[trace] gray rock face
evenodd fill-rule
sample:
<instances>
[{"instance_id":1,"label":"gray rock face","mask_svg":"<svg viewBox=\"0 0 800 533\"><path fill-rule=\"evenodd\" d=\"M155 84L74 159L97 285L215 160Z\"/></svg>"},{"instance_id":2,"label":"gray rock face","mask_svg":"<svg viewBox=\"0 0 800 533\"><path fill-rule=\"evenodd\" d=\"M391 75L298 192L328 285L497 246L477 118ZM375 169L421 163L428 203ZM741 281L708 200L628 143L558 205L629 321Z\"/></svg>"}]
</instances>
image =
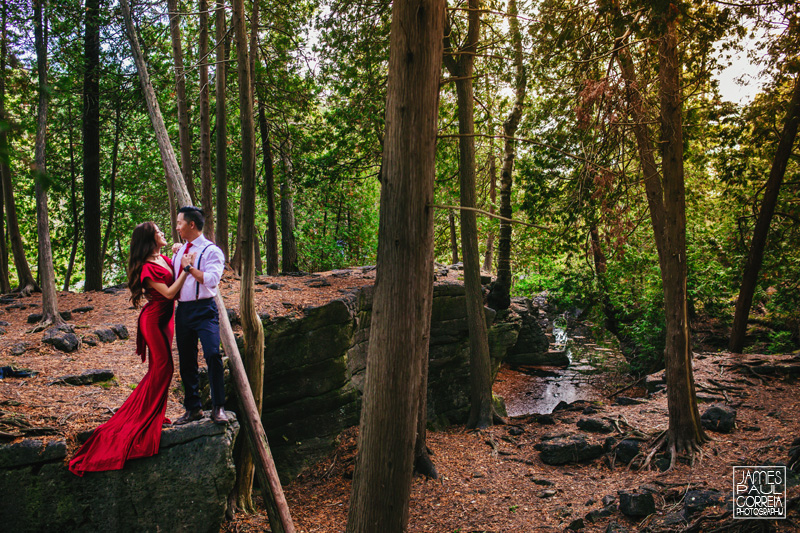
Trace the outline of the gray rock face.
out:
<instances>
[{"instance_id":1,"label":"gray rock face","mask_svg":"<svg viewBox=\"0 0 800 533\"><path fill-rule=\"evenodd\" d=\"M590 443L583 437L579 435L566 435L548 439L535 445L534 448L539 451L542 462L549 465L561 465L589 461L601 456L603 452L603 445Z\"/></svg>"},{"instance_id":2,"label":"gray rock face","mask_svg":"<svg viewBox=\"0 0 800 533\"><path fill-rule=\"evenodd\" d=\"M597 418L582 418L577 423L578 428L584 431L598 433L610 433L613 431L613 427L609 423Z\"/></svg>"},{"instance_id":3,"label":"gray rock face","mask_svg":"<svg viewBox=\"0 0 800 533\"><path fill-rule=\"evenodd\" d=\"M724 433L729 433L733 431L735 427L737 412L734 408L721 404L717 404L709 407L701 416L701 423L704 428L714 431Z\"/></svg>"},{"instance_id":4,"label":"gray rock face","mask_svg":"<svg viewBox=\"0 0 800 533\"><path fill-rule=\"evenodd\" d=\"M16 444L0 446L0 512L3 516L3 530L23 532L34 531L181 531L218 532L226 510L228 493L233 487L235 472L231 454L232 445L238 431L238 424L217 425L206 419L184 426L167 428L163 431L159 454L153 457L129 461L121 471L90 473L81 478L69 472L65 464L66 446L64 441L46 444L36 440L26 440Z\"/></svg>"},{"instance_id":5,"label":"gray rock face","mask_svg":"<svg viewBox=\"0 0 800 533\"><path fill-rule=\"evenodd\" d=\"M517 342L509 350L505 360L508 364L529 365L540 365L565 366L569 365L569 359L563 352L549 351L549 341L538 321L538 309L532 301L526 298L514 298L512 307L521 318L521 325Z\"/></svg>"},{"instance_id":6,"label":"gray rock face","mask_svg":"<svg viewBox=\"0 0 800 533\"><path fill-rule=\"evenodd\" d=\"M101 342L107 343L114 342L118 338L116 334L113 329L109 328L98 328L93 333L98 337Z\"/></svg>"},{"instance_id":7,"label":"gray rock face","mask_svg":"<svg viewBox=\"0 0 800 533\"><path fill-rule=\"evenodd\" d=\"M263 422L282 479L289 480L332 450L337 436L346 428L358 424L361 406L371 321L373 287L364 287L328 304L309 310L303 318L279 317L265 321L265 370ZM469 406L469 346L464 287L456 282L435 285L432 312L428 386L428 422L435 424L457 423L466 420ZM495 322L488 331L493 374L495 375L508 348L516 343L520 324L519 315L505 311L497 315L487 308L487 323ZM227 407L236 409L234 401Z\"/></svg>"},{"instance_id":8,"label":"gray rock face","mask_svg":"<svg viewBox=\"0 0 800 533\"><path fill-rule=\"evenodd\" d=\"M41 342L53 345L57 349L69 353L78 349L81 344L80 338L72 332L72 327L67 325L63 325L55 328L51 328L46 331Z\"/></svg>"},{"instance_id":9,"label":"gray rock face","mask_svg":"<svg viewBox=\"0 0 800 533\"><path fill-rule=\"evenodd\" d=\"M639 440L631 439L623 439L614 447L614 453L617 461L627 465L641 452L641 443Z\"/></svg>"},{"instance_id":10,"label":"gray rock face","mask_svg":"<svg viewBox=\"0 0 800 533\"><path fill-rule=\"evenodd\" d=\"M619 506L619 511L628 516L635 517L640 517L647 516L655 512L655 502L652 493L645 491L618 491L620 501Z\"/></svg>"},{"instance_id":11,"label":"gray rock face","mask_svg":"<svg viewBox=\"0 0 800 533\"><path fill-rule=\"evenodd\" d=\"M124 340L129 338L130 336L126 326L122 324L109 325L110 328L119 339Z\"/></svg>"}]
</instances>

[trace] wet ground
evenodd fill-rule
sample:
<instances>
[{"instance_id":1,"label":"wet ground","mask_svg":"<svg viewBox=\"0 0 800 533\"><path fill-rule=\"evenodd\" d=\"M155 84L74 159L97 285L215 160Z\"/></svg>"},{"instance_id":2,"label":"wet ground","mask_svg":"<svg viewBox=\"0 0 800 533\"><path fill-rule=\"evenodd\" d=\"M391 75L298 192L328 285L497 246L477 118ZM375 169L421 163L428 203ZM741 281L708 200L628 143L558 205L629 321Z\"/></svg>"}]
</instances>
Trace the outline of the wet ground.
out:
<instances>
[{"instance_id":1,"label":"wet ground","mask_svg":"<svg viewBox=\"0 0 800 533\"><path fill-rule=\"evenodd\" d=\"M561 402L571 403L578 400L600 400L603 396L598 376L600 367L617 358L618 354L608 348L601 347L589 342L583 337L568 338L564 331L556 329L551 349L564 351L571 361L569 367L540 367L526 366L510 367L503 364L495 381L493 392L504 398L508 416L513 417L535 414L549 414Z\"/></svg>"}]
</instances>

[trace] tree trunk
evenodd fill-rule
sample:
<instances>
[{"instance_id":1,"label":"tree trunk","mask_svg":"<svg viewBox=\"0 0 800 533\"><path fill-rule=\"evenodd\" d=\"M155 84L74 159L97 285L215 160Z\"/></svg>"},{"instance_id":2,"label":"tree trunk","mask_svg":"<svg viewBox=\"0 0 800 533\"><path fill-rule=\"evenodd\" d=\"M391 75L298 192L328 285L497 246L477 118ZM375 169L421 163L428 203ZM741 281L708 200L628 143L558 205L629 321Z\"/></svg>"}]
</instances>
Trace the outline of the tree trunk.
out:
<instances>
[{"instance_id":1,"label":"tree trunk","mask_svg":"<svg viewBox=\"0 0 800 533\"><path fill-rule=\"evenodd\" d=\"M4 180L0 177L0 290L3 294L10 292L8 253L5 226L5 196L3 192L3 184ZM5 85L7 25L7 1L3 0L0 16L0 59L0 122L6 123L5 108ZM10 176L10 171L8 159L6 128L0 128L0 174Z\"/></svg>"},{"instance_id":2,"label":"tree trunk","mask_svg":"<svg viewBox=\"0 0 800 533\"><path fill-rule=\"evenodd\" d=\"M241 259L240 310L244 344L243 362L259 415L262 411L264 371L264 336L263 327L256 309L254 299L257 233L255 226L256 192L256 165L254 111L253 99L252 64L249 60L245 28L243 0L234 0L234 25L237 53L237 64L241 134L242 177L238 242L237 252ZM254 512L255 508L252 499L254 464L251 446L245 441L238 450L239 454L235 458L237 477L234 491L238 507L248 512ZM268 501L267 507L271 523L277 523L280 529L280 521L276 518L274 501ZM254 31L258 24L257 1L250 21ZM250 55L257 54L257 49L251 45Z\"/></svg>"},{"instance_id":3,"label":"tree trunk","mask_svg":"<svg viewBox=\"0 0 800 533\"><path fill-rule=\"evenodd\" d=\"M25 295L40 290L33 276L25 256L25 251L17 218L10 164L10 149L6 129L0 127L0 171L2 182L3 201L7 217L8 232L19 284L16 290ZM7 10L7 1L3 0L3 32L0 55L0 119L6 120L5 107L5 87L7 48L6 22Z\"/></svg>"},{"instance_id":4,"label":"tree trunk","mask_svg":"<svg viewBox=\"0 0 800 533\"><path fill-rule=\"evenodd\" d=\"M496 159L494 151L494 142L490 139L489 164L489 213L495 214L496 192L496 182L497 174ZM484 256L483 271L490 274L493 270L493 258L495 235L494 231L490 228L487 236Z\"/></svg>"},{"instance_id":5,"label":"tree trunk","mask_svg":"<svg viewBox=\"0 0 800 533\"><path fill-rule=\"evenodd\" d=\"M687 298L686 226L682 123L682 99L680 83L680 68L677 49L678 41L677 20L667 20L665 35L660 39L659 54L660 98L661 110L661 148L664 188L665 227L662 278L664 293L667 337L665 351L666 376L669 419L668 441L674 465L675 452L687 452L691 454L699 445L707 439L700 423L700 417L697 405L691 359L692 355Z\"/></svg>"},{"instance_id":6,"label":"tree trunk","mask_svg":"<svg viewBox=\"0 0 800 533\"><path fill-rule=\"evenodd\" d=\"M261 134L263 161L266 189L267 213L268 217L267 224L267 240L266 244L267 258L267 275L272 276L276 276L279 272L276 213L273 160L269 138L269 124L266 118L265 107L262 96L260 96L258 110Z\"/></svg>"},{"instance_id":7,"label":"tree trunk","mask_svg":"<svg viewBox=\"0 0 800 533\"><path fill-rule=\"evenodd\" d=\"M406 530L423 363L428 353L428 333L431 315L433 267L433 191L443 28L445 5L441 0L397 0L393 3L386 113L386 132L384 148L376 281L365 388L361 419L358 462L353 483L347 526L348 533L398 532Z\"/></svg>"},{"instance_id":8,"label":"tree trunk","mask_svg":"<svg viewBox=\"0 0 800 533\"><path fill-rule=\"evenodd\" d=\"M87 0L85 10L84 67L83 102L83 176L84 208L84 231L85 291L103 290L103 265L101 231L100 138L99 74L100 58L100 0Z\"/></svg>"},{"instance_id":9,"label":"tree trunk","mask_svg":"<svg viewBox=\"0 0 800 533\"><path fill-rule=\"evenodd\" d=\"M455 52L452 48L444 60L452 76L456 78L456 87L458 108L460 200L462 207L469 208L462 210L460 214L462 255L464 267L464 280L470 344L470 401L471 405L467 426L481 428L491 426L493 419L493 410L491 384L491 367L486 320L483 303L483 295L480 280L480 256L478 244L477 218L475 211L469 210L476 208L476 182L474 128L474 99L473 86L474 56L480 36L480 0L469 0L469 20L467 41L463 49L459 50L457 56L449 55Z\"/></svg>"},{"instance_id":10,"label":"tree trunk","mask_svg":"<svg viewBox=\"0 0 800 533\"><path fill-rule=\"evenodd\" d=\"M223 0L217 0L216 4L217 8L215 24L216 38L215 93L216 110L215 119L216 140L215 144L216 158L216 171L215 175L216 191L216 243L223 252L226 259L230 261L228 214L228 184L226 164L227 126L226 103L226 77L227 67L225 61L225 48L224 43L226 32L226 20Z\"/></svg>"},{"instance_id":11,"label":"tree trunk","mask_svg":"<svg viewBox=\"0 0 800 533\"><path fill-rule=\"evenodd\" d=\"M200 86L199 95L200 119L200 160L201 182L201 202L205 217L203 232L204 236L213 242L215 238L212 182L211 169L211 154L209 93L208 64L209 48L208 14L209 4L208 0L199 0L200 19L199 24L199 82Z\"/></svg>"},{"instance_id":12,"label":"tree trunk","mask_svg":"<svg viewBox=\"0 0 800 533\"><path fill-rule=\"evenodd\" d=\"M118 162L119 142L121 127L121 113L120 108L118 105L115 110L115 127L114 144L112 150L112 168L110 178L110 194L108 219L102 245L102 257L105 258L109 239L113 225L115 211L116 189L115 185L118 168Z\"/></svg>"},{"instance_id":13,"label":"tree trunk","mask_svg":"<svg viewBox=\"0 0 800 533\"><path fill-rule=\"evenodd\" d=\"M81 226L78 213L76 177L74 146L74 132L73 123L72 108L71 103L68 106L68 121L69 119L68 132L70 171L71 184L70 191L70 203L73 226L72 244L64 284L64 291L68 291L69 289L79 242L80 238L80 230Z\"/></svg>"},{"instance_id":14,"label":"tree trunk","mask_svg":"<svg viewBox=\"0 0 800 533\"><path fill-rule=\"evenodd\" d=\"M241 202L239 205L237 220L237 228L235 241L236 245L233 255L230 261L230 265L234 272L241 274L241 259L242 249L241 241L242 235L242 226L243 208Z\"/></svg>"},{"instance_id":15,"label":"tree trunk","mask_svg":"<svg viewBox=\"0 0 800 533\"><path fill-rule=\"evenodd\" d=\"M455 217L452 209L448 211L448 222L450 233L451 260L454 265L459 262L458 243L456 227L455 222Z\"/></svg>"},{"instance_id":16,"label":"tree trunk","mask_svg":"<svg viewBox=\"0 0 800 533\"><path fill-rule=\"evenodd\" d=\"M219 313L221 341L225 352L228 356L237 396L242 407L241 420L246 437L258 458L256 471L270 518L271 529L277 533L294 533L294 528L284 494L281 486L256 404L228 317L223 299L218 292L215 298ZM140 81L147 104L150 117L156 134L167 179L172 180L177 198L181 205L189 205L190 198L178 166L149 77L133 24L128 0L120 0L120 6L122 10ZM243 0L236 0L234 12L238 36L244 35ZM275 512L271 512L273 501Z\"/></svg>"},{"instance_id":17,"label":"tree trunk","mask_svg":"<svg viewBox=\"0 0 800 533\"><path fill-rule=\"evenodd\" d=\"M516 0L509 0L508 5L509 27L514 49L515 79L515 103L503 126L505 136L503 165L501 171L499 212L501 217L512 219L511 197L513 180L513 168L516 155L516 143L514 139L522 115L527 86L527 79L522 52L522 38L517 17L518 13ZM512 228L510 222L500 219L497 264L497 276L487 300L490 307L497 310L509 308L512 275L511 268L511 248Z\"/></svg>"},{"instance_id":18,"label":"tree trunk","mask_svg":"<svg viewBox=\"0 0 800 533\"><path fill-rule=\"evenodd\" d=\"M286 141L281 144L280 151L284 170L283 179L280 186L281 202L281 237L282 259L282 272L297 272L299 269L297 263L297 251L296 242L294 234L295 222L293 205L292 178L293 168L290 153L290 143Z\"/></svg>"},{"instance_id":19,"label":"tree trunk","mask_svg":"<svg viewBox=\"0 0 800 533\"><path fill-rule=\"evenodd\" d=\"M189 126L189 113L186 95L186 85L181 36L179 7L177 0L167 0L170 24L170 32L175 74L179 133L179 142L181 157L181 172L191 199L190 205L196 203L197 197L193 183L191 153L191 134Z\"/></svg>"},{"instance_id":20,"label":"tree trunk","mask_svg":"<svg viewBox=\"0 0 800 533\"><path fill-rule=\"evenodd\" d=\"M38 246L40 261L38 267L42 290L42 324L60 324L64 322L58 312L57 298L50 237L46 184L47 183L46 152L47 115L49 99L49 92L47 70L47 47L48 31L44 12L43 0L33 0L35 45L37 59L38 89L39 94L35 146L34 174L37 217Z\"/></svg>"},{"instance_id":21,"label":"tree trunk","mask_svg":"<svg viewBox=\"0 0 800 533\"><path fill-rule=\"evenodd\" d=\"M729 347L732 352L741 353L744 346L747 324L765 248L770 225L775 209L789 159L791 155L800 120L800 77L796 77L793 95L786 113L782 132L765 189L743 275L739 295L737 300Z\"/></svg>"}]
</instances>

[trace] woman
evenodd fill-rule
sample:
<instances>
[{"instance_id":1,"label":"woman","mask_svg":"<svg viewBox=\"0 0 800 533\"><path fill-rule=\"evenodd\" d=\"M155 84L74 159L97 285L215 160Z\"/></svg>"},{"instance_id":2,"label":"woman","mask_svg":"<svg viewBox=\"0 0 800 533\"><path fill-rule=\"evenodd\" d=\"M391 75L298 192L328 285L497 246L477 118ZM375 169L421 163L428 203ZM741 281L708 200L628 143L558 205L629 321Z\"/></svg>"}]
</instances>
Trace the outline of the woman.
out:
<instances>
[{"instance_id":1,"label":"woman","mask_svg":"<svg viewBox=\"0 0 800 533\"><path fill-rule=\"evenodd\" d=\"M131 241L128 269L128 284L133 304L136 308L144 297L148 301L138 317L137 352L144 363L148 347L150 358L148 371L130 396L106 423L98 427L69 463L69 470L80 476L89 471L117 470L122 468L126 460L155 455L159 448L162 424L170 422L164 417L173 369L171 350L173 335L173 301L189 275L183 271L175 282L171 260L159 252L167 244L163 234L153 222L144 222L134 229ZM186 254L180 262L188 264L193 260L193 254Z\"/></svg>"}]
</instances>

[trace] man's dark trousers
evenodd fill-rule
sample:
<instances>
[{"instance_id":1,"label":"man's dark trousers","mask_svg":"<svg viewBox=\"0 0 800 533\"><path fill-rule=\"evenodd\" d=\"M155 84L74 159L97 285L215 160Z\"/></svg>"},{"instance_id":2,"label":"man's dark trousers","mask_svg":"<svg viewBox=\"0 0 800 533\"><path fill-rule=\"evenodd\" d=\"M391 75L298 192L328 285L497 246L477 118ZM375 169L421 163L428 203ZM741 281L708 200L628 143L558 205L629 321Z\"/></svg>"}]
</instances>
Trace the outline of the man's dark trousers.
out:
<instances>
[{"instance_id":1,"label":"man's dark trousers","mask_svg":"<svg viewBox=\"0 0 800 533\"><path fill-rule=\"evenodd\" d=\"M220 350L219 321L217 307L212 298L193 301L179 302L175 316L175 331L180 363L180 373L185 393L184 406L187 411L197 410L202 407L199 395L198 362L198 338L202 346L207 365L213 406L223 406L225 402L224 381L224 372Z\"/></svg>"}]
</instances>

